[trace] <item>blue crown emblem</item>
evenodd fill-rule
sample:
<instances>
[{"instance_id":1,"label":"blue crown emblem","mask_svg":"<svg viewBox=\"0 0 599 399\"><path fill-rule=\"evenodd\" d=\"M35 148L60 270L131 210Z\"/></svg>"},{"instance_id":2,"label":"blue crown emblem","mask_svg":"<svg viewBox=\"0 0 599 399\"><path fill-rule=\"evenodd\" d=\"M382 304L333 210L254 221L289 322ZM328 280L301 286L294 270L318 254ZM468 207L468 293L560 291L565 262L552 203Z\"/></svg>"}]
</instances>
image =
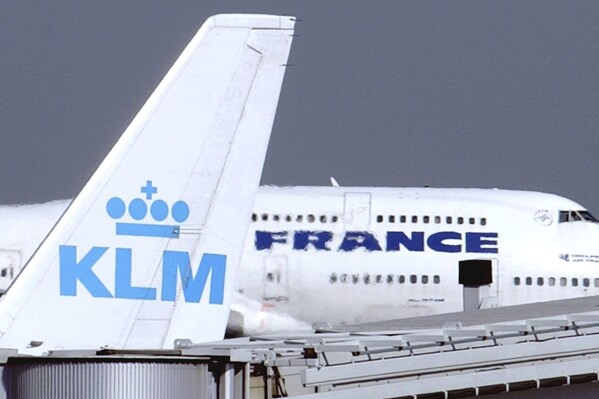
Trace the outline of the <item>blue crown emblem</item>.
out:
<instances>
[{"instance_id":1,"label":"blue crown emblem","mask_svg":"<svg viewBox=\"0 0 599 399\"><path fill-rule=\"evenodd\" d=\"M179 238L180 230L180 225L156 224L157 223L116 222L116 235ZM130 201L127 208L124 200L118 197L114 197L109 199L106 205L106 211L111 218L117 220L122 218L127 210L130 217L137 221L141 221L148 215L148 203L141 198L136 198ZM169 205L164 201L159 199L153 201L149 207L149 211L150 215L155 222L162 222L166 220L169 215ZM174 202L170 208L170 215L173 220L178 223L182 223L188 219L189 215L189 207L186 202L181 200ZM145 186L141 186L141 193L145 193L147 202L152 200L152 196L158 192L158 188L153 186L152 181L147 181Z\"/></svg>"}]
</instances>

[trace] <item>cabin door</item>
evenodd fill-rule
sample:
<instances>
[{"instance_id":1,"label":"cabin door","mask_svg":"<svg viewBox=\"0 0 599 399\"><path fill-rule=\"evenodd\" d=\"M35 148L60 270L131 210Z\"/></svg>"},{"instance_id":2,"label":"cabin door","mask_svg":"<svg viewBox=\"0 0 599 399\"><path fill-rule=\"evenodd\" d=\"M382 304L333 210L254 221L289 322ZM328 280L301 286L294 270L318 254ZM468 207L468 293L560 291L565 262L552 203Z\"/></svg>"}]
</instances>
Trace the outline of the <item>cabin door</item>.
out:
<instances>
[{"instance_id":1,"label":"cabin door","mask_svg":"<svg viewBox=\"0 0 599 399\"><path fill-rule=\"evenodd\" d=\"M264 280L263 300L270 302L288 302L288 262L286 256L268 256L264 259L263 282Z\"/></svg>"},{"instance_id":2,"label":"cabin door","mask_svg":"<svg viewBox=\"0 0 599 399\"><path fill-rule=\"evenodd\" d=\"M498 259L492 258L494 259L488 259L491 261L492 273L492 282L488 289L487 294L482 297L481 304L480 308L491 308L496 307L501 305L500 296L500 282L499 263Z\"/></svg>"},{"instance_id":3,"label":"cabin door","mask_svg":"<svg viewBox=\"0 0 599 399\"><path fill-rule=\"evenodd\" d=\"M370 217L371 195L370 193L352 193L350 192L345 194L344 213L344 220L347 227L346 228L357 230L367 230L370 224Z\"/></svg>"}]
</instances>

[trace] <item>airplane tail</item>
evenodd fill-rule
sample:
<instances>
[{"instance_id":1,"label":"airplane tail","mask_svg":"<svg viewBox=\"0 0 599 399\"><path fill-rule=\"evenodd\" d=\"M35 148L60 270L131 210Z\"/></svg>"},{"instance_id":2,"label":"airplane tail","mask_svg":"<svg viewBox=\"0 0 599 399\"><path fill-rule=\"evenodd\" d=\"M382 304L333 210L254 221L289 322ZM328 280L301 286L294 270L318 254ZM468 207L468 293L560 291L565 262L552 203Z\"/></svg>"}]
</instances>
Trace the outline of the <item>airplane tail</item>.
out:
<instances>
[{"instance_id":1,"label":"airplane tail","mask_svg":"<svg viewBox=\"0 0 599 399\"><path fill-rule=\"evenodd\" d=\"M208 19L185 49L81 192L11 286L0 304L0 346L38 353L57 348L171 348L175 339L188 339L198 342L222 339L227 322L234 281L266 153L294 28L294 18L262 15L218 15Z\"/></svg>"}]
</instances>

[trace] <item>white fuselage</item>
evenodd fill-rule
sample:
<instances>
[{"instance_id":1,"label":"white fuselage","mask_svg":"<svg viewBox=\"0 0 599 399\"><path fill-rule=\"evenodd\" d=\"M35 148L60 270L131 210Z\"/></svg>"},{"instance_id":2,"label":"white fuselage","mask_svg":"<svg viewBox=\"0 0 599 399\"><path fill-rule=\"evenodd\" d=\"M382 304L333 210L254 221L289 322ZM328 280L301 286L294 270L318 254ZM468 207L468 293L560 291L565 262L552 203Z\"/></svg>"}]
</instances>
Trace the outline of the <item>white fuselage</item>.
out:
<instances>
[{"instance_id":1,"label":"white fuselage","mask_svg":"<svg viewBox=\"0 0 599 399\"><path fill-rule=\"evenodd\" d=\"M579 204L559 196L542 193L489 189L380 188L366 187L267 187L260 188L255 204L237 281L237 292L263 305L262 310L283 312L303 321L327 321L334 324L352 323L441 313L461 310L463 305L462 288L458 282L458 261L471 259L489 259L493 266L493 283L484 289L483 306L500 306L599 294L599 223L563 215L584 210ZM69 201L57 201L46 204L0 208L0 218L5 229L0 233L0 277L6 285L32 253L67 206Z\"/></svg>"},{"instance_id":2,"label":"white fuselage","mask_svg":"<svg viewBox=\"0 0 599 399\"><path fill-rule=\"evenodd\" d=\"M334 324L359 322L434 314L461 310L463 306L462 288L458 282L458 261L470 259L490 259L493 265L493 283L485 289L486 301L482 306L509 305L581 296L599 293L599 224L589 221L559 222L560 212L584 210L579 204L558 196L532 192L480 189L334 187L297 187L293 188L261 187L255 204L238 283L244 295L260 300L269 307L308 321L327 321Z\"/></svg>"}]
</instances>

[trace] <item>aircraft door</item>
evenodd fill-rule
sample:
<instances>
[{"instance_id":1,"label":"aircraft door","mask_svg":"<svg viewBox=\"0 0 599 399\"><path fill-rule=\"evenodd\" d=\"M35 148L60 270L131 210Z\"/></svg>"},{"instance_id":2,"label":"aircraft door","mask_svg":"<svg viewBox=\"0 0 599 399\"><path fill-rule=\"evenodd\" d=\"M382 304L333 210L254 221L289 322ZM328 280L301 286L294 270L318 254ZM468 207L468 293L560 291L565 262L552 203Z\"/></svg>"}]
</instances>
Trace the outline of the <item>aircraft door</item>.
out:
<instances>
[{"instance_id":1,"label":"aircraft door","mask_svg":"<svg viewBox=\"0 0 599 399\"><path fill-rule=\"evenodd\" d=\"M18 272L21 265L21 252L17 250L0 249L0 293L4 293Z\"/></svg>"},{"instance_id":2,"label":"aircraft door","mask_svg":"<svg viewBox=\"0 0 599 399\"><path fill-rule=\"evenodd\" d=\"M486 259L491 262L492 274L492 283L488 287L488 289L481 299L480 308L492 308L500 306L500 283L499 264L498 259Z\"/></svg>"},{"instance_id":3,"label":"aircraft door","mask_svg":"<svg viewBox=\"0 0 599 399\"><path fill-rule=\"evenodd\" d=\"M370 217L371 193L355 193L349 192L345 193L344 216L345 225L353 229L368 229L370 222Z\"/></svg>"},{"instance_id":4,"label":"aircraft door","mask_svg":"<svg viewBox=\"0 0 599 399\"><path fill-rule=\"evenodd\" d=\"M288 302L288 264L286 256L267 256L264 260L263 283L264 283L263 298L264 301L275 302Z\"/></svg>"}]
</instances>

